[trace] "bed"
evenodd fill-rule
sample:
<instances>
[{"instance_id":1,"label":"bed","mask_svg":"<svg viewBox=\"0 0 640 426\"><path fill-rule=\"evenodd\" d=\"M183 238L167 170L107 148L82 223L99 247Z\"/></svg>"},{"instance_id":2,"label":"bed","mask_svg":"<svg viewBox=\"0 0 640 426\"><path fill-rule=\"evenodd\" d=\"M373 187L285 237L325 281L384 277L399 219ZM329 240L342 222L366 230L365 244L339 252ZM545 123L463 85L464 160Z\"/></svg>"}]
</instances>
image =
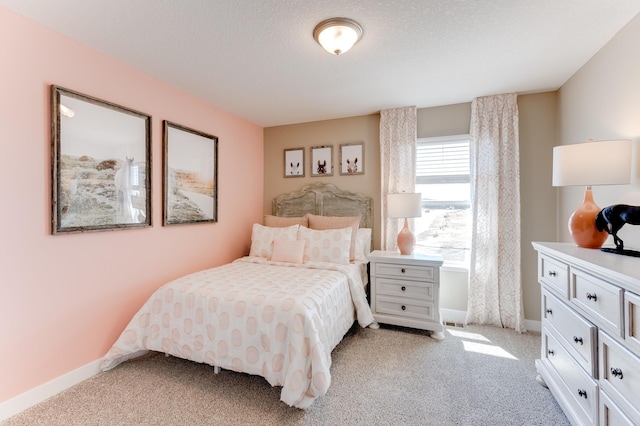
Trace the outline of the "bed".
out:
<instances>
[{"instance_id":1,"label":"bed","mask_svg":"<svg viewBox=\"0 0 640 426\"><path fill-rule=\"evenodd\" d=\"M250 255L218 267L196 272L171 281L155 291L135 315L102 361L101 368L105 372L128 360L155 351L214 366L216 372L220 368L262 376L273 386L282 386L280 399L289 405L304 409L327 392L331 382L331 353L356 320L361 327L377 327L365 296L366 261L364 257L370 248L371 198L339 190L332 184L307 185L299 191L279 196L273 202L273 215L265 216L264 224L253 224ZM350 217L358 221L343 227Z\"/></svg>"}]
</instances>

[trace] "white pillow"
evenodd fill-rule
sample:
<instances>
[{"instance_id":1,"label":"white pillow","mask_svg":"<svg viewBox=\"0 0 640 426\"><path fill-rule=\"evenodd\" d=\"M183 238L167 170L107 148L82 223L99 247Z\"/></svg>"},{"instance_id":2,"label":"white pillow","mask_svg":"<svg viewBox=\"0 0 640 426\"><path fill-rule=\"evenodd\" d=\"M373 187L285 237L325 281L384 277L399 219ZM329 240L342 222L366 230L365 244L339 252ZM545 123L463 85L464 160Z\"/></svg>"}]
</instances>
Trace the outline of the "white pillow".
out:
<instances>
[{"instance_id":1,"label":"white pillow","mask_svg":"<svg viewBox=\"0 0 640 426\"><path fill-rule=\"evenodd\" d=\"M298 234L298 240L305 240L304 256L303 261L316 261L329 262L341 264L350 264L350 253L352 230L351 226L345 228L339 229L315 230L300 226Z\"/></svg>"},{"instance_id":2,"label":"white pillow","mask_svg":"<svg viewBox=\"0 0 640 426\"><path fill-rule=\"evenodd\" d=\"M366 261L366 257L371 251L371 240L372 228L359 228L356 235L355 259L359 261Z\"/></svg>"},{"instance_id":3,"label":"white pillow","mask_svg":"<svg viewBox=\"0 0 640 426\"><path fill-rule=\"evenodd\" d=\"M294 225L287 227L268 227L256 223L253 225L250 256L261 257L268 259L272 258L273 241L277 239L280 240L296 240L298 231L299 225Z\"/></svg>"},{"instance_id":4,"label":"white pillow","mask_svg":"<svg viewBox=\"0 0 640 426\"><path fill-rule=\"evenodd\" d=\"M306 242L303 240L292 240L276 239L273 243L273 247L271 260L273 261L294 263L299 264L303 263L304 250Z\"/></svg>"}]
</instances>

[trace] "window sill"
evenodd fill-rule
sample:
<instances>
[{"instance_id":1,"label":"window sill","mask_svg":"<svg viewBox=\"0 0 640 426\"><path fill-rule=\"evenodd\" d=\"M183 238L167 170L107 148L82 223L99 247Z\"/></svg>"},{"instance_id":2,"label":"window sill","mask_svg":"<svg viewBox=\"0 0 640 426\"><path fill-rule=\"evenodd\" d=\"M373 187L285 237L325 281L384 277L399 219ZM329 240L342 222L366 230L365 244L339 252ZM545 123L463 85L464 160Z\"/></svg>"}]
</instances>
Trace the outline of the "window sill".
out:
<instances>
[{"instance_id":1,"label":"window sill","mask_svg":"<svg viewBox=\"0 0 640 426\"><path fill-rule=\"evenodd\" d=\"M444 272L469 273L469 266L463 263L451 262L446 262L441 266L440 270Z\"/></svg>"}]
</instances>

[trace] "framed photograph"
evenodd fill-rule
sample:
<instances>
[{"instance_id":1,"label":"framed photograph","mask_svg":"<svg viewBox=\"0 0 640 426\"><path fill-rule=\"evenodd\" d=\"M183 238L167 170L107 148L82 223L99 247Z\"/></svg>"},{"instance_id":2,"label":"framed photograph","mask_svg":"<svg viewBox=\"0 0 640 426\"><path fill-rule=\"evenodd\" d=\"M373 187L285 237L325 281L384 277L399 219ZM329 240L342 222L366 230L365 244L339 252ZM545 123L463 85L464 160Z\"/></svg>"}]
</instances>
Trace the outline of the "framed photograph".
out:
<instances>
[{"instance_id":1,"label":"framed photograph","mask_svg":"<svg viewBox=\"0 0 640 426\"><path fill-rule=\"evenodd\" d=\"M163 167L163 187L164 197L163 226L172 225L217 222L217 200L218 138L214 136L164 120L163 125L164 156Z\"/></svg>"},{"instance_id":2,"label":"framed photograph","mask_svg":"<svg viewBox=\"0 0 640 426\"><path fill-rule=\"evenodd\" d=\"M54 85L51 89L52 114L52 234L151 227L151 116Z\"/></svg>"},{"instance_id":3,"label":"framed photograph","mask_svg":"<svg viewBox=\"0 0 640 426\"><path fill-rule=\"evenodd\" d=\"M333 146L319 146L317 147L311 147L311 177L328 176L333 176L332 153Z\"/></svg>"},{"instance_id":4,"label":"framed photograph","mask_svg":"<svg viewBox=\"0 0 640 426\"><path fill-rule=\"evenodd\" d=\"M340 175L360 175L364 174L364 143L355 143L351 144L340 144Z\"/></svg>"},{"instance_id":5,"label":"framed photograph","mask_svg":"<svg viewBox=\"0 0 640 426\"><path fill-rule=\"evenodd\" d=\"M284 149L284 177L305 177L304 158L304 148L298 148L294 149Z\"/></svg>"}]
</instances>

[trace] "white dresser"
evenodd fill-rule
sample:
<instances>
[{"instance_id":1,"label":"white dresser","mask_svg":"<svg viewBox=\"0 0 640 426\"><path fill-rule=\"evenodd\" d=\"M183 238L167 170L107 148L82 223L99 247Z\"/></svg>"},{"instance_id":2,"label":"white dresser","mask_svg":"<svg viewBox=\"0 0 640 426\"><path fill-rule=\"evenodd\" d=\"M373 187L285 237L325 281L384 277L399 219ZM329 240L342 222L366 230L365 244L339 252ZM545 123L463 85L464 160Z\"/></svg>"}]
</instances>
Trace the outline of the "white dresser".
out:
<instances>
[{"instance_id":1,"label":"white dresser","mask_svg":"<svg viewBox=\"0 0 640 426\"><path fill-rule=\"evenodd\" d=\"M534 242L533 246L538 252L538 279L541 286L542 302L542 336L541 359L536 361L538 380L549 388L571 422L577 425L640 425L640 258L612 254L593 249L584 249L568 243L544 243Z\"/></svg>"},{"instance_id":2,"label":"white dresser","mask_svg":"<svg viewBox=\"0 0 640 426\"><path fill-rule=\"evenodd\" d=\"M367 258L370 263L371 307L374 316L377 322L432 331L431 337L438 339L444 338L443 327L439 310L440 267L443 262L442 256L430 256L418 254L402 255L398 252L384 251L377 250L370 253Z\"/></svg>"}]
</instances>

